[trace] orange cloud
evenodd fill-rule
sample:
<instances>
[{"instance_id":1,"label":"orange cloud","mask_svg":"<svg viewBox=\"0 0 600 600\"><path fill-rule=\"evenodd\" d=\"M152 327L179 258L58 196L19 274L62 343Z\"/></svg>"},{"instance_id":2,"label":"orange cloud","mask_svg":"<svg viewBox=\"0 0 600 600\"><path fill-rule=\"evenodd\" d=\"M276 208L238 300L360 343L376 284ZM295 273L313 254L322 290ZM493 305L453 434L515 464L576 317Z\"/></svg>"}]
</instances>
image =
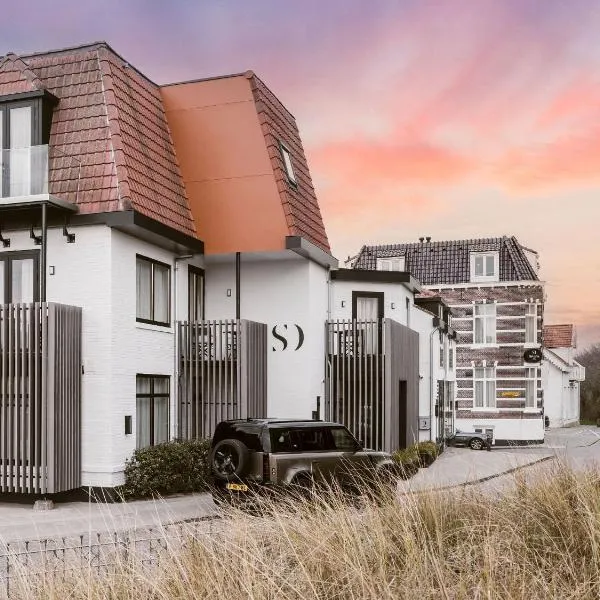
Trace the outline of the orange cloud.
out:
<instances>
[{"instance_id":1,"label":"orange cloud","mask_svg":"<svg viewBox=\"0 0 600 600\"><path fill-rule=\"evenodd\" d=\"M495 178L504 186L519 191L543 190L549 188L554 190L560 186L578 187L600 182L600 128L597 126L589 129L585 134L564 136L553 143L510 150L498 161L492 170L491 176Z\"/></svg>"},{"instance_id":2,"label":"orange cloud","mask_svg":"<svg viewBox=\"0 0 600 600\"><path fill-rule=\"evenodd\" d=\"M433 145L424 141L402 144L353 141L345 143L341 142L329 144L313 151L313 163L315 171L322 171L325 175L336 179L366 182L372 181L383 182L433 184L445 185L466 178L475 165L467 157L443 147Z\"/></svg>"}]
</instances>

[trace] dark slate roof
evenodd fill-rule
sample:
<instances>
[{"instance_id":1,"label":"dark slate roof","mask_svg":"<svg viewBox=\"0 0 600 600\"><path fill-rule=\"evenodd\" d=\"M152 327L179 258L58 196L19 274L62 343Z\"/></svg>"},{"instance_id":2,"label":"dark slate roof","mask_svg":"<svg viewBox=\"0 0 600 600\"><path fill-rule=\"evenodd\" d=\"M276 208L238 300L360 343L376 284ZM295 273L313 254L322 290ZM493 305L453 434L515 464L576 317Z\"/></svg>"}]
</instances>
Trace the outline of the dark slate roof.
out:
<instances>
[{"instance_id":1,"label":"dark slate roof","mask_svg":"<svg viewBox=\"0 0 600 600\"><path fill-rule=\"evenodd\" d=\"M366 269L371 270L377 268L377 258L404 256L406 270L424 285L470 283L470 252L500 251L500 281L524 281L539 280L524 252L523 248L515 237L506 237L463 240L405 243L386 245L363 246L352 265L356 269Z\"/></svg>"}]
</instances>

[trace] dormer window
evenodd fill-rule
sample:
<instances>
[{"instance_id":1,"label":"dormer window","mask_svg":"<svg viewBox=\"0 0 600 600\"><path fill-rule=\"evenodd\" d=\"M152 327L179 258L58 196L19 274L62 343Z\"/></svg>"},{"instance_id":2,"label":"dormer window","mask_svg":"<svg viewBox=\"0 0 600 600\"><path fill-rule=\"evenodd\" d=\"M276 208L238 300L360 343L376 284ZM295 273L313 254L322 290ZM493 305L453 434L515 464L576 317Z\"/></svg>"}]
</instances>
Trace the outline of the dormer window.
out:
<instances>
[{"instance_id":1,"label":"dormer window","mask_svg":"<svg viewBox=\"0 0 600 600\"><path fill-rule=\"evenodd\" d=\"M480 253L471 253L471 282L478 282L499 281L499 252L482 252Z\"/></svg>"},{"instance_id":2,"label":"dormer window","mask_svg":"<svg viewBox=\"0 0 600 600\"><path fill-rule=\"evenodd\" d=\"M399 257L377 258L377 270L386 271L399 271L401 272L405 270L405 256L397 256Z\"/></svg>"},{"instance_id":3,"label":"dormer window","mask_svg":"<svg viewBox=\"0 0 600 600\"><path fill-rule=\"evenodd\" d=\"M297 182L294 171L290 149L282 142L280 140L280 149L285 170L288 180L293 186L297 186Z\"/></svg>"}]
</instances>

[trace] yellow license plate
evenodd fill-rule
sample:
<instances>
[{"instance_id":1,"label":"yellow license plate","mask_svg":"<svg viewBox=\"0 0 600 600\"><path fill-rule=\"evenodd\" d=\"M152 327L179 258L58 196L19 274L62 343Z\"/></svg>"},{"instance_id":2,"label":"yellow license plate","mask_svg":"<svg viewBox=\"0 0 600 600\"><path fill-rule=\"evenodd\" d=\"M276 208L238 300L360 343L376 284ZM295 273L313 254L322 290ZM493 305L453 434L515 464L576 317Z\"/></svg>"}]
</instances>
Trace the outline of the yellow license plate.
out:
<instances>
[{"instance_id":1,"label":"yellow license plate","mask_svg":"<svg viewBox=\"0 0 600 600\"><path fill-rule=\"evenodd\" d=\"M232 483L227 483L226 486L227 489L237 491L248 491L248 486L244 484Z\"/></svg>"}]
</instances>

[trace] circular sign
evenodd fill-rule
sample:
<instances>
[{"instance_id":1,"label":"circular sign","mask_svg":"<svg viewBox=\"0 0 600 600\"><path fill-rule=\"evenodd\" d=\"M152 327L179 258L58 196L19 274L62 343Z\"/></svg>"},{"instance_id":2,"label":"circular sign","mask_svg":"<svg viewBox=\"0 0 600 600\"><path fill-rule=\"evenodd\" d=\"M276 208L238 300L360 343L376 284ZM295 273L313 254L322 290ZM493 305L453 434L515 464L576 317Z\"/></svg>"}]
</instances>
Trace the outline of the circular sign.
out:
<instances>
[{"instance_id":1,"label":"circular sign","mask_svg":"<svg viewBox=\"0 0 600 600\"><path fill-rule=\"evenodd\" d=\"M541 362L542 358L542 353L541 349L537 348L532 348L525 351L523 356L525 362L536 363Z\"/></svg>"}]
</instances>

